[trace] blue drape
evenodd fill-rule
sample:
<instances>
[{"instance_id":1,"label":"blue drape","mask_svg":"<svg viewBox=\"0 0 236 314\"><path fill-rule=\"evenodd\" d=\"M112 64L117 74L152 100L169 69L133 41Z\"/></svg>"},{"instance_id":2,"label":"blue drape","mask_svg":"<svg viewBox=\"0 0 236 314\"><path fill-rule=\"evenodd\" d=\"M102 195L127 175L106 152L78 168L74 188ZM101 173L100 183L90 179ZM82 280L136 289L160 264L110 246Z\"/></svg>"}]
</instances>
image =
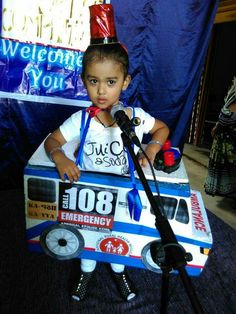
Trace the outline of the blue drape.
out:
<instances>
[{"instance_id":1,"label":"blue drape","mask_svg":"<svg viewBox=\"0 0 236 314\"><path fill-rule=\"evenodd\" d=\"M158 117L167 123L171 130L171 139L174 146L182 147L185 137L186 130L197 93L205 57L218 4L218 1L205 0L205 1L188 0L174 1L168 0L154 1L135 1L135 6L132 1L127 1L125 6L122 0L112 0L116 14L116 22L120 41L124 42L130 52L131 66L131 72L133 79L132 86L129 90L128 99L136 105L140 106L155 116Z\"/></svg>"},{"instance_id":2,"label":"blue drape","mask_svg":"<svg viewBox=\"0 0 236 314\"><path fill-rule=\"evenodd\" d=\"M169 0L138 0L134 1L128 0L111 0L114 7L117 33L119 40L125 44L128 49L130 58L130 72L132 76L131 86L123 96L127 102L133 105L142 107L156 117L166 122L170 128L172 144L181 148L184 143L185 135L198 89L214 19L219 0L181 0L177 1ZM29 102L0 98L0 146L1 151L0 158L0 175L5 178L21 176L22 170L28 159L47 134L53 130L63 121L79 108L60 105Z\"/></svg>"}]
</instances>

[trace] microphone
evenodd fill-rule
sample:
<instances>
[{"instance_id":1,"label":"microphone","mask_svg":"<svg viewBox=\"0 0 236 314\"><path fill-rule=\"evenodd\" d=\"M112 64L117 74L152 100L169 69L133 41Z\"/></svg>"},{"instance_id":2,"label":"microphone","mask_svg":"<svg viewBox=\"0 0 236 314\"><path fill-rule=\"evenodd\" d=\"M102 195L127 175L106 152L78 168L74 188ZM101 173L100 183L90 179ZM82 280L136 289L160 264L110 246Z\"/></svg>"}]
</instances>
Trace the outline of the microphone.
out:
<instances>
[{"instance_id":1,"label":"microphone","mask_svg":"<svg viewBox=\"0 0 236 314\"><path fill-rule=\"evenodd\" d=\"M116 122L120 128L125 134L133 143L139 147L141 146L141 144L136 134L133 129L133 125L131 121L125 112L124 107L121 103L116 104L118 105L113 106L110 113L113 119L115 119Z\"/></svg>"}]
</instances>

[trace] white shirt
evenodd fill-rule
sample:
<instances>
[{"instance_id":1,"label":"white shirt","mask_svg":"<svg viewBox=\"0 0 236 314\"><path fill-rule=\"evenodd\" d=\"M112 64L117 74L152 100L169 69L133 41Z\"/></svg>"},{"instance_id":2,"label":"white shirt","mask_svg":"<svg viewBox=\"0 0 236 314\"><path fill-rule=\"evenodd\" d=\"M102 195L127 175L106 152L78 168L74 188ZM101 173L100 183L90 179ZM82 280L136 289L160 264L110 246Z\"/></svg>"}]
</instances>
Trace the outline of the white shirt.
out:
<instances>
[{"instance_id":1,"label":"white shirt","mask_svg":"<svg viewBox=\"0 0 236 314\"><path fill-rule=\"evenodd\" d=\"M103 172L123 175L128 172L128 160L126 151L124 151L123 143L120 135L122 132L119 127L110 127L106 128L92 117L83 148L83 160L82 169L97 172ZM66 141L78 140L78 144L80 141L80 131L82 110L75 113L60 126L60 130ZM149 133L153 127L156 119L140 108L135 108L135 117L139 117L141 121L139 126L135 126L134 130L141 143L142 141L143 135ZM136 155L139 149L135 144L134 144L134 151ZM88 116L87 112L85 122Z\"/></svg>"}]
</instances>

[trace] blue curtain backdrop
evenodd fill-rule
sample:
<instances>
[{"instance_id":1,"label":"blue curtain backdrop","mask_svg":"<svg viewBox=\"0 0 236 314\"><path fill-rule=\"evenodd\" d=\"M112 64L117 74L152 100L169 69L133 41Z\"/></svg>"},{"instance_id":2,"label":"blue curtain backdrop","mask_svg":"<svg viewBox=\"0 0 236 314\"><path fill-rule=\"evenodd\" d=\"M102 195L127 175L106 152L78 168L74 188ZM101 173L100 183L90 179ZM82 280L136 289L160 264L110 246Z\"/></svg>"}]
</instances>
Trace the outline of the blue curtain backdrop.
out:
<instances>
[{"instance_id":1,"label":"blue curtain backdrop","mask_svg":"<svg viewBox=\"0 0 236 314\"><path fill-rule=\"evenodd\" d=\"M119 37L127 46L130 53L131 65L131 73L133 77L133 83L128 95L128 99L136 105L140 106L155 116L165 121L169 126L171 130L172 145L182 147L184 142L186 131L195 99L197 93L202 72L206 53L217 8L218 1L205 0L205 1L186 0L174 1L169 0L135 1L135 6L132 1L126 1L125 7L122 0L112 1L116 14L116 21Z\"/></svg>"},{"instance_id":2,"label":"blue curtain backdrop","mask_svg":"<svg viewBox=\"0 0 236 314\"><path fill-rule=\"evenodd\" d=\"M123 96L130 105L139 106L167 123L171 130L171 137L173 146L183 147L190 116L197 93L214 19L219 1L207 0L180 0L176 1L170 0L114 0L110 2L114 7L117 33L120 41L127 46L130 58L130 70L133 80L130 88ZM7 182L13 184L22 178L22 170L31 155L48 133L52 131L69 116L78 109L78 107L22 101L0 98L0 173L2 184L1 188L7 188ZM0 79L2 74L4 63L0 63ZM0 85L8 83L0 80Z\"/></svg>"}]
</instances>

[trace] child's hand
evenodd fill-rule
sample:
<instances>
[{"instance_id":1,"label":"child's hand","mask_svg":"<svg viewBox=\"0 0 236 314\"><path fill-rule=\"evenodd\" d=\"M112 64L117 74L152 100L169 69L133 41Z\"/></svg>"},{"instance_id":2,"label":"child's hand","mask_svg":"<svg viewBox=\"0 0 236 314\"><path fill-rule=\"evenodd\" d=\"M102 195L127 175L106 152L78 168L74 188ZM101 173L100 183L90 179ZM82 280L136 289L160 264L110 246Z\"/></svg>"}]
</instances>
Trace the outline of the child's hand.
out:
<instances>
[{"instance_id":1,"label":"child's hand","mask_svg":"<svg viewBox=\"0 0 236 314\"><path fill-rule=\"evenodd\" d=\"M63 157L61 157L60 160L55 161L55 164L59 173L61 180L65 181L65 175L66 175L71 183L74 182L78 181L80 177L80 171L79 169L74 162L65 156Z\"/></svg>"},{"instance_id":2,"label":"child's hand","mask_svg":"<svg viewBox=\"0 0 236 314\"><path fill-rule=\"evenodd\" d=\"M145 152L147 155L152 165L153 165L156 155L160 149L156 144L151 144L146 146ZM141 153L140 157L139 158L139 164L144 167L148 164L148 161L144 154Z\"/></svg>"}]
</instances>

